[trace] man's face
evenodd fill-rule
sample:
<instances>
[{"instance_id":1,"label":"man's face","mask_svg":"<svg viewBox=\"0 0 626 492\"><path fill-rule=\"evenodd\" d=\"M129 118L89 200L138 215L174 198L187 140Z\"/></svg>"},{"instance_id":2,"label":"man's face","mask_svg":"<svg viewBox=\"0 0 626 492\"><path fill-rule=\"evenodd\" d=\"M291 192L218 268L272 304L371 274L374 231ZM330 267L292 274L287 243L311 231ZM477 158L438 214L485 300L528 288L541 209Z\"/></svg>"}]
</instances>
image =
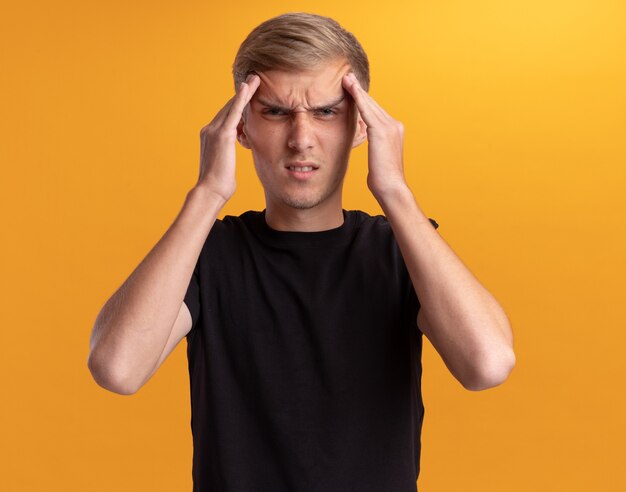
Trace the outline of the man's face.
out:
<instances>
[{"instance_id":1,"label":"man's face","mask_svg":"<svg viewBox=\"0 0 626 492\"><path fill-rule=\"evenodd\" d=\"M321 64L310 70L293 72L274 70L259 73L260 85L247 107L238 130L239 141L245 147L251 149L257 173L264 188L268 205L285 206L301 209L312 208L324 203L341 204L341 190L348 163L351 148L361 143L365 138L365 126L357 112L353 100L342 86L342 77L352 69L344 59L338 59Z\"/></svg>"}]
</instances>

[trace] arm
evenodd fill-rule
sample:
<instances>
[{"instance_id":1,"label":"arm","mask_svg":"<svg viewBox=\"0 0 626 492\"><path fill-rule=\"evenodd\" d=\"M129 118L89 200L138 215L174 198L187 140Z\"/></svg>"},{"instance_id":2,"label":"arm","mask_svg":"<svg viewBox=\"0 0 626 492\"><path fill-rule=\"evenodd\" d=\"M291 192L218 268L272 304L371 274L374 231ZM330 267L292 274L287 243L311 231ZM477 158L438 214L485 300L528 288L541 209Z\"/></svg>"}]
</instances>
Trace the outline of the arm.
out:
<instances>
[{"instance_id":1,"label":"arm","mask_svg":"<svg viewBox=\"0 0 626 492\"><path fill-rule=\"evenodd\" d=\"M362 88L354 76L349 75L344 78L344 85L353 97L367 128L369 144L368 157L369 165L368 186L380 204L390 223L421 305L417 321L419 327L432 343L453 375L469 390L481 390L501 384L508 376L515 363L512 333L508 319L500 305L465 266L432 226L417 204L404 178L402 158L403 126L387 114Z\"/></svg>"},{"instance_id":2,"label":"arm","mask_svg":"<svg viewBox=\"0 0 626 492\"><path fill-rule=\"evenodd\" d=\"M390 223L406 264L421 305L417 321L420 330L426 335L443 359L450 371L468 390L482 390L501 384L507 378L515 363L512 334L508 319L500 305L465 266L434 228L422 212L407 187L391 194L381 196L379 201Z\"/></svg>"},{"instance_id":3,"label":"arm","mask_svg":"<svg viewBox=\"0 0 626 492\"><path fill-rule=\"evenodd\" d=\"M152 375L175 346L191 330L191 316L183 301L201 250L221 208L235 191L235 140L243 109L259 85L258 76L254 76L241 86L236 95L223 107L210 124L201 129L201 148L200 171L198 182L188 194L182 209L168 230L122 285L105 304L96 318L91 336L88 366L97 383L107 389L122 394L131 394L137 391Z\"/></svg>"}]
</instances>

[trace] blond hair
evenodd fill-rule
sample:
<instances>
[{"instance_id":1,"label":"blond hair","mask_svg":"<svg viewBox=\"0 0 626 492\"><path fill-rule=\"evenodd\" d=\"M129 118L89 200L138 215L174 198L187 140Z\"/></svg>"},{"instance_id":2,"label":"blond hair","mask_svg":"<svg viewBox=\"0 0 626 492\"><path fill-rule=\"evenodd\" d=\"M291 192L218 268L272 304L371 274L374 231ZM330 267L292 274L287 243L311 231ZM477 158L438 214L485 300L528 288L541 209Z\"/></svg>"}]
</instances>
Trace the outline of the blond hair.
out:
<instances>
[{"instance_id":1,"label":"blond hair","mask_svg":"<svg viewBox=\"0 0 626 492\"><path fill-rule=\"evenodd\" d=\"M277 69L289 71L309 69L321 63L338 58L345 58L350 65L354 73L365 90L369 90L369 64L367 56L361 45L353 34L341 27L338 22L328 17L306 13L287 13L267 20L253 29L240 46L233 65L233 76L236 89L246 78L249 73Z\"/></svg>"}]
</instances>

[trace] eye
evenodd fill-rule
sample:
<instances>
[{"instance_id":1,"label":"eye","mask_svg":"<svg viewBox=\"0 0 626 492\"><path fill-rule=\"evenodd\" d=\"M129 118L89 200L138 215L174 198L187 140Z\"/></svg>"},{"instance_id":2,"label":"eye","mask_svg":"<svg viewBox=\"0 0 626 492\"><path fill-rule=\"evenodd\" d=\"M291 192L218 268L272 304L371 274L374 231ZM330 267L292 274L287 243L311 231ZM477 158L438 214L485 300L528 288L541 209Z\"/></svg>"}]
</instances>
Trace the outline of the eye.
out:
<instances>
[{"instance_id":1,"label":"eye","mask_svg":"<svg viewBox=\"0 0 626 492\"><path fill-rule=\"evenodd\" d=\"M322 108L318 110L317 109L317 114L318 114L325 117L331 116L336 114L336 112L331 108Z\"/></svg>"},{"instance_id":2,"label":"eye","mask_svg":"<svg viewBox=\"0 0 626 492\"><path fill-rule=\"evenodd\" d=\"M262 112L265 114L271 116L284 116L286 113L280 109L274 108L269 108Z\"/></svg>"}]
</instances>

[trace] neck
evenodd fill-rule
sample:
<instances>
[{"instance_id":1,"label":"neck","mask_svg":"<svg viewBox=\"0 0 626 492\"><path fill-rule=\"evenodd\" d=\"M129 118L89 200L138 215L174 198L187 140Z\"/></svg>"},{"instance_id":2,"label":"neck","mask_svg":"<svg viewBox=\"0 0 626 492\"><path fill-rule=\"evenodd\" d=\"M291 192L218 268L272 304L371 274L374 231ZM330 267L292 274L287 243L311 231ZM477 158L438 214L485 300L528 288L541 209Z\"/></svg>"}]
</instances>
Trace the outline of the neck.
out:
<instances>
[{"instance_id":1,"label":"neck","mask_svg":"<svg viewBox=\"0 0 626 492\"><path fill-rule=\"evenodd\" d=\"M266 205L265 220L269 227L275 230L283 231L315 232L333 229L341 226L344 221L341 199L333 203L329 202L307 209L299 209L287 206L283 204L277 204L267 199Z\"/></svg>"}]
</instances>

